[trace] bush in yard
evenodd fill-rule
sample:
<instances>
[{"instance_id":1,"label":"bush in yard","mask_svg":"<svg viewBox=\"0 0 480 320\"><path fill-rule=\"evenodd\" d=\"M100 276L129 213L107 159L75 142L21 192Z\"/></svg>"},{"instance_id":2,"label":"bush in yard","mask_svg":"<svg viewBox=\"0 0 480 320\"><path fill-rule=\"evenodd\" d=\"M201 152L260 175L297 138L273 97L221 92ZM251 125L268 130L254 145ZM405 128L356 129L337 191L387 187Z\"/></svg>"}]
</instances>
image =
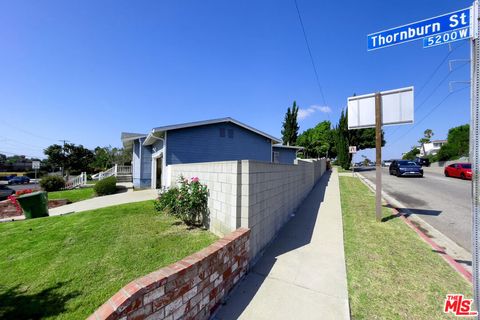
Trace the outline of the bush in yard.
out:
<instances>
[{"instance_id":1,"label":"bush in yard","mask_svg":"<svg viewBox=\"0 0 480 320\"><path fill-rule=\"evenodd\" d=\"M99 181L95 184L94 189L95 193L99 196L114 194L116 191L116 186L117 180L115 176L111 176L106 178Z\"/></svg>"},{"instance_id":2,"label":"bush in yard","mask_svg":"<svg viewBox=\"0 0 480 320\"><path fill-rule=\"evenodd\" d=\"M155 202L154 204L155 208L156 211L165 213L175 215L175 211L177 206L177 200L179 193L179 189L177 188L170 188L161 194Z\"/></svg>"},{"instance_id":3,"label":"bush in yard","mask_svg":"<svg viewBox=\"0 0 480 320\"><path fill-rule=\"evenodd\" d=\"M199 182L199 179L195 177L189 180L182 177L179 178L179 188L172 188L161 194L154 204L157 211L162 211L173 215L184 221L187 225L194 226L201 226L205 224L207 217L208 211L207 207L208 193L207 187Z\"/></svg>"},{"instance_id":4,"label":"bush in yard","mask_svg":"<svg viewBox=\"0 0 480 320\"><path fill-rule=\"evenodd\" d=\"M47 176L43 177L40 181L40 185L46 192L58 191L64 188L65 186L65 181L63 177L54 175L55 176Z\"/></svg>"}]
</instances>

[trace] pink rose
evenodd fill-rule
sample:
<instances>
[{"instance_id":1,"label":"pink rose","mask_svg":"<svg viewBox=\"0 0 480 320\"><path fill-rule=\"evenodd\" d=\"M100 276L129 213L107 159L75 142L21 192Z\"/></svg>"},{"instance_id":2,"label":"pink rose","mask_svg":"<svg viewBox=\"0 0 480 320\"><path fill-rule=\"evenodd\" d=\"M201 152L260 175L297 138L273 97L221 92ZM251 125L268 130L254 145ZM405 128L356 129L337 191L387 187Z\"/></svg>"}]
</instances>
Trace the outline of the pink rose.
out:
<instances>
[{"instance_id":1,"label":"pink rose","mask_svg":"<svg viewBox=\"0 0 480 320\"><path fill-rule=\"evenodd\" d=\"M192 182L199 182L199 178L198 177L195 177L191 178Z\"/></svg>"}]
</instances>

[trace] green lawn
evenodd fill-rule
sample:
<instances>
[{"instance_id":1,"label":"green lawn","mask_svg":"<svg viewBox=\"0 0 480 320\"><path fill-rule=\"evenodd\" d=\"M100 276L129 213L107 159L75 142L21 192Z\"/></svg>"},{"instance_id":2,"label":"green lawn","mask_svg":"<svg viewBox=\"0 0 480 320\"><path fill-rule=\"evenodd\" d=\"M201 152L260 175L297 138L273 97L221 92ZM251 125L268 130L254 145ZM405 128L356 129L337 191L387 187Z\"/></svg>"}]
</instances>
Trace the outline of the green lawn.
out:
<instances>
[{"instance_id":1,"label":"green lawn","mask_svg":"<svg viewBox=\"0 0 480 320\"><path fill-rule=\"evenodd\" d=\"M0 224L0 319L35 319L39 318L62 319L84 319L127 283L136 278L175 262L213 243L218 238L207 231L197 229L191 230L174 218L156 213L153 208L153 201L122 205L75 214L9 223Z\"/></svg>"},{"instance_id":2,"label":"green lawn","mask_svg":"<svg viewBox=\"0 0 480 320\"><path fill-rule=\"evenodd\" d=\"M87 188L82 188L70 190L57 191L48 193L48 197L50 200L61 199L67 199L71 202L76 202L92 198L95 196L94 188L92 187L85 187Z\"/></svg>"},{"instance_id":3,"label":"green lawn","mask_svg":"<svg viewBox=\"0 0 480 320\"><path fill-rule=\"evenodd\" d=\"M352 319L437 319L448 318L443 312L443 303L447 293L462 293L469 298L473 298L471 285L459 275L412 230L399 218L393 218L381 223L375 222L375 212L374 195L358 178L340 177L341 198L344 227L344 236L349 296ZM392 211L384 207L384 217L392 216Z\"/></svg>"}]
</instances>

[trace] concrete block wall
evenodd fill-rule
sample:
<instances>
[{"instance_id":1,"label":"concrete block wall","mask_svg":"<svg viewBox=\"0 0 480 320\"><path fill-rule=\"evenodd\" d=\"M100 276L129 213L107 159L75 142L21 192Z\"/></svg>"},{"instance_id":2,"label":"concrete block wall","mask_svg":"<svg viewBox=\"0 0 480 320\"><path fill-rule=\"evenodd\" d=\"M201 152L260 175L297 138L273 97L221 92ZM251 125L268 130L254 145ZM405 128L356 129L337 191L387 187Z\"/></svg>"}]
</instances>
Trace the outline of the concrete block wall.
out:
<instances>
[{"instance_id":1,"label":"concrete block wall","mask_svg":"<svg viewBox=\"0 0 480 320\"><path fill-rule=\"evenodd\" d=\"M241 161L224 161L220 162L211 162L188 164L169 165L169 172L172 186L177 186L180 175L186 178L198 177L202 183L207 185L209 192L208 202L209 214L209 227L210 231L220 236L227 234L237 228L237 216L239 215L241 190L239 185L241 177L240 173L241 165Z\"/></svg>"},{"instance_id":2,"label":"concrete block wall","mask_svg":"<svg viewBox=\"0 0 480 320\"><path fill-rule=\"evenodd\" d=\"M277 164L253 161L242 161L242 194L240 226L251 229L250 242L250 252L254 258L275 236L282 226L288 221L290 216L303 201L325 170L325 160L300 161L295 165Z\"/></svg>"},{"instance_id":3,"label":"concrete block wall","mask_svg":"<svg viewBox=\"0 0 480 320\"><path fill-rule=\"evenodd\" d=\"M250 248L251 256L255 257L270 242L300 204L323 174L326 168L325 158L320 160L298 160L296 165L280 164L249 160L199 163L193 164L170 165L170 170L172 186L181 174L186 178L198 177L201 183L206 184L209 190L208 206L210 211L210 221L209 228L213 233L222 236L240 227L250 228L251 232Z\"/></svg>"}]
</instances>

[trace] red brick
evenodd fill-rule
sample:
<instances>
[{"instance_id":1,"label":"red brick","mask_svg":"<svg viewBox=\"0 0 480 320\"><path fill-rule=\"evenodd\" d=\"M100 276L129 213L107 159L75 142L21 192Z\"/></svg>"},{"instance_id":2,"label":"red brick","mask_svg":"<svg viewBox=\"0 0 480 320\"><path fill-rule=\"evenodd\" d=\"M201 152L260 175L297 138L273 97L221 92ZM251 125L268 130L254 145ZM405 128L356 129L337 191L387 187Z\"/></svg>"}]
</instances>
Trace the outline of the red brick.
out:
<instances>
[{"instance_id":1,"label":"red brick","mask_svg":"<svg viewBox=\"0 0 480 320\"><path fill-rule=\"evenodd\" d=\"M121 313L126 307L129 301L129 296L125 294L121 289L119 292L118 292L113 296L110 299L111 304L115 310L119 313Z\"/></svg>"},{"instance_id":2,"label":"red brick","mask_svg":"<svg viewBox=\"0 0 480 320\"><path fill-rule=\"evenodd\" d=\"M132 296L136 294L140 294L144 292L144 288L137 283L136 281L133 281L131 282L122 288L124 289L128 296Z\"/></svg>"},{"instance_id":3,"label":"red brick","mask_svg":"<svg viewBox=\"0 0 480 320\"><path fill-rule=\"evenodd\" d=\"M113 307L108 300L107 302L103 304L100 308L96 310L95 314L98 320L111 320L116 319L117 315Z\"/></svg>"},{"instance_id":4,"label":"red brick","mask_svg":"<svg viewBox=\"0 0 480 320\"><path fill-rule=\"evenodd\" d=\"M128 314L142 307L143 303L143 295L140 295L138 298L134 299L130 298L130 302L122 312L121 314L122 316L126 314Z\"/></svg>"},{"instance_id":5,"label":"red brick","mask_svg":"<svg viewBox=\"0 0 480 320\"><path fill-rule=\"evenodd\" d=\"M140 287L144 288L145 292L151 291L157 287L158 287L157 281L148 275L135 280L133 281L138 284Z\"/></svg>"},{"instance_id":6,"label":"red brick","mask_svg":"<svg viewBox=\"0 0 480 320\"><path fill-rule=\"evenodd\" d=\"M149 304L127 315L127 319L130 320L142 320L144 319L151 314L152 314L152 306L153 305Z\"/></svg>"},{"instance_id":7,"label":"red brick","mask_svg":"<svg viewBox=\"0 0 480 320\"><path fill-rule=\"evenodd\" d=\"M153 302L153 309L154 311L158 310L162 308L174 300L173 297L174 297L174 293L173 291L171 292L166 292L165 295L158 299L154 301Z\"/></svg>"}]
</instances>

